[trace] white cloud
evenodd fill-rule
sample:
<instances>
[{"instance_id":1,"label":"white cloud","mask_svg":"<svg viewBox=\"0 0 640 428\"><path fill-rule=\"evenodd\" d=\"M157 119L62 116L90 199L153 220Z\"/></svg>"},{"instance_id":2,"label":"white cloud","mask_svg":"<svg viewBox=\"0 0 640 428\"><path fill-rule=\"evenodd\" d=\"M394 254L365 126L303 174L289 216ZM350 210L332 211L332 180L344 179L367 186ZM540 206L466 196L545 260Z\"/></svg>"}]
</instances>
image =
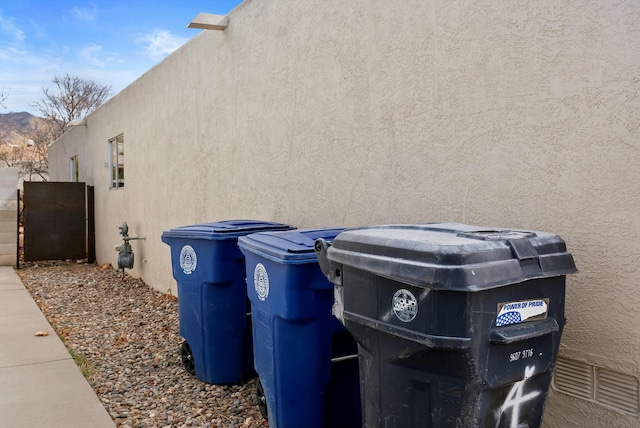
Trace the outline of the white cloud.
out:
<instances>
[{"instance_id":1,"label":"white cloud","mask_svg":"<svg viewBox=\"0 0 640 428\"><path fill-rule=\"evenodd\" d=\"M21 41L25 39L25 33L19 28L14 24L14 18L6 18L0 15L0 30L5 33L17 40Z\"/></svg>"},{"instance_id":2,"label":"white cloud","mask_svg":"<svg viewBox=\"0 0 640 428\"><path fill-rule=\"evenodd\" d=\"M94 21L97 16L97 12L95 4L94 4L91 9L86 8L74 7L70 12L78 19L84 21Z\"/></svg>"},{"instance_id":3,"label":"white cloud","mask_svg":"<svg viewBox=\"0 0 640 428\"><path fill-rule=\"evenodd\" d=\"M0 88L4 90L8 97L4 103L7 111L28 111L36 115L38 113L30 105L42 98L42 88L50 86L53 75L60 72L62 60L56 53L48 52L35 52L15 47L0 45L0 62L2 66L0 70ZM0 109L3 113L5 109Z\"/></svg>"},{"instance_id":4,"label":"white cloud","mask_svg":"<svg viewBox=\"0 0 640 428\"><path fill-rule=\"evenodd\" d=\"M29 24L31 28L30 27L29 34L30 38L35 39L43 39L47 38L47 34L42 28L39 24L39 23L32 19L29 19Z\"/></svg>"},{"instance_id":5,"label":"white cloud","mask_svg":"<svg viewBox=\"0 0 640 428\"><path fill-rule=\"evenodd\" d=\"M188 39L171 34L168 30L154 29L150 34L142 35L136 39L136 44L143 46L146 55L154 61L159 61L174 51L185 43Z\"/></svg>"},{"instance_id":6,"label":"white cloud","mask_svg":"<svg viewBox=\"0 0 640 428\"><path fill-rule=\"evenodd\" d=\"M101 45L91 44L82 49L79 54L80 58L89 63L97 67L103 68L109 63L115 60L116 56L115 54L103 51Z\"/></svg>"},{"instance_id":7,"label":"white cloud","mask_svg":"<svg viewBox=\"0 0 640 428\"><path fill-rule=\"evenodd\" d=\"M5 62L4 66L8 69L13 68L8 66L10 64L16 64L21 67L25 66L32 67L41 67L52 62L53 58L49 55L41 53L37 53L26 50L13 47L4 48L0 47L0 58Z\"/></svg>"}]
</instances>

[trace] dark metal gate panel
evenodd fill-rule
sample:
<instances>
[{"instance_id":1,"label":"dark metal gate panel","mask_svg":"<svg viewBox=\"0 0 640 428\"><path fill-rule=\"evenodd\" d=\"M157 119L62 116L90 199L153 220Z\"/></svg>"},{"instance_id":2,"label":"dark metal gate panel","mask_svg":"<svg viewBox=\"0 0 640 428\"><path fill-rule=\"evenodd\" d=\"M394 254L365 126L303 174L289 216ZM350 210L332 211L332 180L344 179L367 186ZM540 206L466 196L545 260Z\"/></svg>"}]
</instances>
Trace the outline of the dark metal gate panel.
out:
<instances>
[{"instance_id":1,"label":"dark metal gate panel","mask_svg":"<svg viewBox=\"0 0 640 428\"><path fill-rule=\"evenodd\" d=\"M95 263L95 223L94 186L87 186L87 258L89 263Z\"/></svg>"},{"instance_id":2,"label":"dark metal gate panel","mask_svg":"<svg viewBox=\"0 0 640 428\"><path fill-rule=\"evenodd\" d=\"M24 182L24 261L76 259L83 259L87 257L86 204L85 183L63 182Z\"/></svg>"}]
</instances>

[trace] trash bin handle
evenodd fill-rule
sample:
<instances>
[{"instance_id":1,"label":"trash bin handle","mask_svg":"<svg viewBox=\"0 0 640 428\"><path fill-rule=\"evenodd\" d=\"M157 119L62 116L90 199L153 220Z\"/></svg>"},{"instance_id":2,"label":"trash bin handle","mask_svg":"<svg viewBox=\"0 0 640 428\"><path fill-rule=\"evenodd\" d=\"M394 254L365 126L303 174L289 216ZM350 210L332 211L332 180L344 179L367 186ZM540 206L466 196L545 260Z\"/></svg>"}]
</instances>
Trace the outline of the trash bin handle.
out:
<instances>
[{"instance_id":1,"label":"trash bin handle","mask_svg":"<svg viewBox=\"0 0 640 428\"><path fill-rule=\"evenodd\" d=\"M314 248L318 263L322 272L332 284L339 286L342 286L341 268L328 259L327 253L332 245L333 244L322 238L315 239Z\"/></svg>"},{"instance_id":2,"label":"trash bin handle","mask_svg":"<svg viewBox=\"0 0 640 428\"><path fill-rule=\"evenodd\" d=\"M503 344L510 344L542 336L553 333L558 332L560 328L558 322L553 318L547 318L545 319L507 326L492 328L490 334L490 343L502 345Z\"/></svg>"},{"instance_id":3,"label":"trash bin handle","mask_svg":"<svg viewBox=\"0 0 640 428\"><path fill-rule=\"evenodd\" d=\"M325 276L329 276L330 272L329 266L329 262L326 255L328 247L332 245L322 238L318 238L314 243L314 249L316 253L318 262L320 266L321 270Z\"/></svg>"},{"instance_id":4,"label":"trash bin handle","mask_svg":"<svg viewBox=\"0 0 640 428\"><path fill-rule=\"evenodd\" d=\"M386 333L436 349L455 349L462 350L471 348L471 338L433 335L415 331L410 329L371 318L345 310L344 315L345 320L351 321L385 333Z\"/></svg>"}]
</instances>

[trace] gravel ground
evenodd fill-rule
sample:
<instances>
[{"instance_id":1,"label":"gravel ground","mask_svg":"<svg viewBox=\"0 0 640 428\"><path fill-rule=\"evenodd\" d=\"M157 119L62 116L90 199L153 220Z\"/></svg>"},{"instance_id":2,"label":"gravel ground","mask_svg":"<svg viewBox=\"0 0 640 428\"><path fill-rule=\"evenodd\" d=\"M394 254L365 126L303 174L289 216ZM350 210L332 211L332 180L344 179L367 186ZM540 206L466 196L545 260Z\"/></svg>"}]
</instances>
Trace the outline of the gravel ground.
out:
<instances>
[{"instance_id":1,"label":"gravel ground","mask_svg":"<svg viewBox=\"0 0 640 428\"><path fill-rule=\"evenodd\" d=\"M179 349L183 339L179 336L179 324L176 297L157 292L140 280L124 276L109 265L101 266L71 262L28 262L17 272L38 305L77 362L102 403L119 427L209 427L240 428L265 427L269 425L260 415L255 394L256 379L234 386L219 386L207 384L188 374L182 366Z\"/></svg>"}]
</instances>

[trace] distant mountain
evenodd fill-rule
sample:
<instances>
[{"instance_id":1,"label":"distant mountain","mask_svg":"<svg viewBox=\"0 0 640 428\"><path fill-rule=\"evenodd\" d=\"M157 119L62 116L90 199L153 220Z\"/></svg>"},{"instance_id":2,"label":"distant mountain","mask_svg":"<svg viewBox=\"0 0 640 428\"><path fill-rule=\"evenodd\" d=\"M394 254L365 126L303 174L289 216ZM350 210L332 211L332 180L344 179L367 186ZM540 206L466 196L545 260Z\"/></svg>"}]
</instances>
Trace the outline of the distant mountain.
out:
<instances>
[{"instance_id":1,"label":"distant mountain","mask_svg":"<svg viewBox=\"0 0 640 428\"><path fill-rule=\"evenodd\" d=\"M21 112L15 113L0 114L0 143L9 144L17 144L25 141L28 137L30 130L37 125L40 121L44 121L44 119L26 112Z\"/></svg>"},{"instance_id":2,"label":"distant mountain","mask_svg":"<svg viewBox=\"0 0 640 428\"><path fill-rule=\"evenodd\" d=\"M4 130L10 128L18 132L22 132L27 130L33 125L39 121L43 120L42 118L33 115L27 112L20 112L18 113L14 113L0 114L0 130Z\"/></svg>"}]
</instances>

